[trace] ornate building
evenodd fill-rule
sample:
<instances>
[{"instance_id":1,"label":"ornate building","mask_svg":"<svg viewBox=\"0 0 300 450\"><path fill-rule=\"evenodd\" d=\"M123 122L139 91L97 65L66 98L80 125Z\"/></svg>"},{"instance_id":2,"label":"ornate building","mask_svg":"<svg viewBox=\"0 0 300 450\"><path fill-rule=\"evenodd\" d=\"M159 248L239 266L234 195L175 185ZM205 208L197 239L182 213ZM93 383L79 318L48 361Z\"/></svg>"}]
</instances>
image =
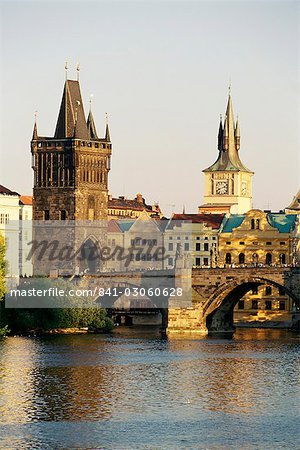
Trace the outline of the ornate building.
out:
<instances>
[{"instance_id":1,"label":"ornate building","mask_svg":"<svg viewBox=\"0 0 300 450\"><path fill-rule=\"evenodd\" d=\"M66 79L54 137L46 137L38 135L37 126L35 122L31 145L32 165L34 172L33 207L33 220L95 220L107 218L108 194L108 173L110 169L110 159L112 147L108 125L106 125L105 137L99 139L96 129L91 108L86 121L81 94L79 81Z\"/></svg>"},{"instance_id":2,"label":"ornate building","mask_svg":"<svg viewBox=\"0 0 300 450\"><path fill-rule=\"evenodd\" d=\"M297 226L297 216L290 214L265 212L260 210L253 209L244 214L237 215L233 214L228 216L224 221L219 236L219 254L218 263L219 267L244 267L294 265L294 233ZM264 323L272 321L290 323L293 303L282 289L271 286L262 286L247 293L239 302L234 311L236 323L247 322Z\"/></svg>"},{"instance_id":3,"label":"ornate building","mask_svg":"<svg viewBox=\"0 0 300 450\"><path fill-rule=\"evenodd\" d=\"M204 204L199 207L199 213L223 213L229 212L239 214L244 213L252 208L252 180L253 172L246 168L241 161L239 156L240 146L240 131L238 121L234 122L232 103L231 97L229 93L224 125L221 118L219 127L218 140L218 148L219 152L218 157L215 163L203 171L205 176L205 181Z\"/></svg>"}]
</instances>

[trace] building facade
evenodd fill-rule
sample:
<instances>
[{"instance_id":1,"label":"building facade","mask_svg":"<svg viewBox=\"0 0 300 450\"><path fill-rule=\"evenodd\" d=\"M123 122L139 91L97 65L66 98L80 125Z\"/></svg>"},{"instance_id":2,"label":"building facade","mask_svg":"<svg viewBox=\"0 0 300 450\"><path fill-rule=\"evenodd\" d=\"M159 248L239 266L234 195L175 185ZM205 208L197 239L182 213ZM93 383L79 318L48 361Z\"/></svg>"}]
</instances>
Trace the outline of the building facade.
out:
<instances>
[{"instance_id":1,"label":"building facade","mask_svg":"<svg viewBox=\"0 0 300 450\"><path fill-rule=\"evenodd\" d=\"M238 121L234 121L231 95L229 94L224 124L220 119L218 138L218 156L216 162L208 168L203 170L205 179L204 196L204 204L199 207L199 213L224 213L229 212L237 214L244 213L252 208L252 180L253 172L246 167L241 161L240 156L240 130Z\"/></svg>"},{"instance_id":2,"label":"building facade","mask_svg":"<svg viewBox=\"0 0 300 450\"><path fill-rule=\"evenodd\" d=\"M282 266L294 265L293 251L294 233L297 226L297 216L290 214L265 212L260 210L250 210L246 214L236 215L228 215L224 221L219 236L219 248L218 263L219 267L245 267ZM290 323L293 306L293 302L282 289L270 285L256 288L245 295L238 303L234 310L236 323L249 322L259 323L272 321Z\"/></svg>"},{"instance_id":3,"label":"building facade","mask_svg":"<svg viewBox=\"0 0 300 450\"><path fill-rule=\"evenodd\" d=\"M7 270L6 283L8 288L14 287L18 284L20 276L32 276L32 262L27 260L29 249L28 243L32 238L32 197L28 196L22 196L18 193L0 185L0 232L5 238Z\"/></svg>"}]
</instances>

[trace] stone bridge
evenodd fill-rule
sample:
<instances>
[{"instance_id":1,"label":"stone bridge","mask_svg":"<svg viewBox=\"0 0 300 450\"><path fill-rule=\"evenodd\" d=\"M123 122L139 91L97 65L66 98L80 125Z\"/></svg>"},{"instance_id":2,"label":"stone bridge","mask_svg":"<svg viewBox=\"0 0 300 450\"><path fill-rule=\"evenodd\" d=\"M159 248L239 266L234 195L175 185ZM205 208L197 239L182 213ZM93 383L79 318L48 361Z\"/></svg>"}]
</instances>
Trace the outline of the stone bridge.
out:
<instances>
[{"instance_id":1,"label":"stone bridge","mask_svg":"<svg viewBox=\"0 0 300 450\"><path fill-rule=\"evenodd\" d=\"M256 287L263 285L272 285L281 289L292 299L294 307L294 313L293 318L295 326L299 326L300 312L300 268L280 267L253 267L249 268L228 268L194 269L192 272L192 305L186 308L174 307L170 304L168 314L168 334L191 332L190 333L229 332L234 332L233 317L233 311L235 306L242 297L249 291ZM180 275L176 275L176 284L180 285Z\"/></svg>"},{"instance_id":2,"label":"stone bridge","mask_svg":"<svg viewBox=\"0 0 300 450\"><path fill-rule=\"evenodd\" d=\"M164 318L162 325L169 335L185 333L234 332L233 311L238 301L249 291L261 285L272 285L282 290L292 299L294 307L294 320L295 326L299 326L300 316L300 267L252 267L250 268L230 268L182 269L166 271L160 271L113 273L108 273L97 276L89 276L80 281L80 286L88 285L90 287L96 286L103 287L108 293L97 298L97 303L108 310L112 314L120 309L129 311L135 310L138 315L144 311L146 315L153 309L159 310ZM165 287L170 294L172 288L183 288L184 297L162 295ZM161 295L147 296L148 289L152 290L159 288ZM146 289L146 295L141 295L140 287ZM133 288L137 289L138 295L133 295ZM130 289L128 296L125 292Z\"/></svg>"}]
</instances>

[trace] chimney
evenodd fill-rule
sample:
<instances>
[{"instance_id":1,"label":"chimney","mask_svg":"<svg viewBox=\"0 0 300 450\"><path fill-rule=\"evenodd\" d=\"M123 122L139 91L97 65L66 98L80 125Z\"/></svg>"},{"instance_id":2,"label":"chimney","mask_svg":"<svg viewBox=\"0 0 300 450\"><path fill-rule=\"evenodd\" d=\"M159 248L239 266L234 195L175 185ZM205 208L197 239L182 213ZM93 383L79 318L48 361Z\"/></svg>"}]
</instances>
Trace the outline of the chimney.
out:
<instances>
[{"instance_id":1,"label":"chimney","mask_svg":"<svg viewBox=\"0 0 300 450\"><path fill-rule=\"evenodd\" d=\"M144 202L144 200L142 194L138 193L136 195L136 199L139 203L143 204Z\"/></svg>"}]
</instances>

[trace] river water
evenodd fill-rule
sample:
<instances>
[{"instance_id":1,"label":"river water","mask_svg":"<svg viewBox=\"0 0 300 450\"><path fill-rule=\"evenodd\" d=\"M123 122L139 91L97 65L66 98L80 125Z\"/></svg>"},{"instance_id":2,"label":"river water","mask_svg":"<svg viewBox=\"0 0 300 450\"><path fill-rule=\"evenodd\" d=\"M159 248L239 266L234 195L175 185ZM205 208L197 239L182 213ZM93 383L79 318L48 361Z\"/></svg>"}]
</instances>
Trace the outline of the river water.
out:
<instances>
[{"instance_id":1,"label":"river water","mask_svg":"<svg viewBox=\"0 0 300 450\"><path fill-rule=\"evenodd\" d=\"M26 449L91 448L124 449L148 448L259 449L300 449L300 335L278 330L238 330L232 340L206 337L194 339L162 339L157 329L142 330L120 327L113 335L64 335L34 338L26 337L10 337L0 341L0 448Z\"/></svg>"}]
</instances>

